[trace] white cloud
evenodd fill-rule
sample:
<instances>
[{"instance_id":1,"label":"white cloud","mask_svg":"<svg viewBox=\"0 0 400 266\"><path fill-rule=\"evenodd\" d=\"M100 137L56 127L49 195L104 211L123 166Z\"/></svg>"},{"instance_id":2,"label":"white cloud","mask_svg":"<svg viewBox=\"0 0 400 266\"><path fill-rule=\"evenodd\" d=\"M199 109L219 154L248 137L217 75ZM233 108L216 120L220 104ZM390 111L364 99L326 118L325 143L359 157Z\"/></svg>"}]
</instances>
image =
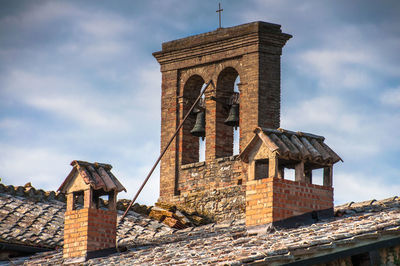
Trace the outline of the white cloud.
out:
<instances>
[{"instance_id":1,"label":"white cloud","mask_svg":"<svg viewBox=\"0 0 400 266\"><path fill-rule=\"evenodd\" d=\"M8 145L4 143L0 143L0 150L7 155L0 160L0 175L4 184L23 185L28 182L32 182L32 184L38 188L41 188L49 190L56 190L61 183L70 171L69 166L72 156L68 154L63 154L60 150L47 147L37 148L25 148Z\"/></svg>"},{"instance_id":2,"label":"white cloud","mask_svg":"<svg viewBox=\"0 0 400 266\"><path fill-rule=\"evenodd\" d=\"M395 107L400 107L400 86L399 88L387 90L382 94L380 99L383 104Z\"/></svg>"},{"instance_id":3,"label":"white cloud","mask_svg":"<svg viewBox=\"0 0 400 266\"><path fill-rule=\"evenodd\" d=\"M42 110L46 111L50 114L58 115L62 118L67 118L75 121L79 121L82 126L89 126L99 127L104 129L108 128L113 131L117 127L123 130L124 123L119 118L119 117L107 112L102 111L100 107L90 101L76 97L64 96L60 95L47 98L42 96L36 97L30 97L29 99L25 99L27 104Z\"/></svg>"},{"instance_id":4,"label":"white cloud","mask_svg":"<svg viewBox=\"0 0 400 266\"><path fill-rule=\"evenodd\" d=\"M91 17L85 19L78 22L80 28L84 34L88 34L93 37L104 39L119 37L124 34L131 32L134 28L134 24L130 21L118 16L110 14L103 13L99 14L91 15Z\"/></svg>"},{"instance_id":5,"label":"white cloud","mask_svg":"<svg viewBox=\"0 0 400 266\"><path fill-rule=\"evenodd\" d=\"M134 86L140 86L136 88L137 93L134 100L138 106L136 106L142 110L145 109L156 111L157 109L157 115L160 108L161 94L161 74L157 68L153 69L149 68L144 68L139 71L137 79Z\"/></svg>"},{"instance_id":6,"label":"white cloud","mask_svg":"<svg viewBox=\"0 0 400 266\"><path fill-rule=\"evenodd\" d=\"M86 58L91 58L92 62L98 62L103 60L114 59L111 57L118 55L122 55L127 52L129 47L123 42L121 42L102 40L104 41L95 41L85 44L79 44L78 51L78 55L83 56Z\"/></svg>"},{"instance_id":7,"label":"white cloud","mask_svg":"<svg viewBox=\"0 0 400 266\"><path fill-rule=\"evenodd\" d=\"M92 126L112 130L119 127L119 130L126 130L126 124L124 120L120 118L118 112L113 114L107 95L99 95L94 88L93 88L84 81L73 80L55 76L38 75L21 71L14 71L8 75L7 79L4 81L2 94L4 101L11 101L18 104L27 105L45 111L50 115L54 115L69 119L78 122L81 126L88 127Z\"/></svg>"},{"instance_id":8,"label":"white cloud","mask_svg":"<svg viewBox=\"0 0 400 266\"><path fill-rule=\"evenodd\" d=\"M2 132L7 131L16 132L22 130L26 128L26 127L25 123L21 120L12 118L7 118L7 117L5 118L0 120L0 129L5 130Z\"/></svg>"},{"instance_id":9,"label":"white cloud","mask_svg":"<svg viewBox=\"0 0 400 266\"><path fill-rule=\"evenodd\" d=\"M351 108L353 103L346 103L343 98L339 98L335 96L321 96L301 101L299 101L285 109L282 115L282 127L287 129L303 131L324 135L328 144L336 151L340 154L345 161L349 158L354 159L354 155L357 155L357 160L372 158L380 153L400 146L400 142L397 138L392 129L399 119L399 115L388 115L378 111L365 113L357 112Z\"/></svg>"},{"instance_id":10,"label":"white cloud","mask_svg":"<svg viewBox=\"0 0 400 266\"><path fill-rule=\"evenodd\" d=\"M334 88L339 90L344 88L361 89L366 86L369 86L372 82L367 72L363 69L372 59L363 52L355 50L342 50L326 49L324 50L312 50L301 53L297 62L299 63L298 68L302 73L306 73L318 78L322 87Z\"/></svg>"},{"instance_id":11,"label":"white cloud","mask_svg":"<svg viewBox=\"0 0 400 266\"><path fill-rule=\"evenodd\" d=\"M6 30L10 28L18 29L22 33L13 39L18 42L21 41L31 42L34 35L35 40L32 47L27 47L24 53L35 57L40 51L42 57L52 53L49 49L53 49L62 54L56 56L72 56L77 59L87 58L81 62L88 63L98 64L99 62L112 60L114 56L118 56L123 55L130 51L133 45L127 41L135 31L137 21L124 17L119 14L103 9L85 5L77 6L71 3L59 1L46 1L33 5L28 9L23 12L1 18L0 23ZM7 48L10 53L13 50L13 46Z\"/></svg>"},{"instance_id":12,"label":"white cloud","mask_svg":"<svg viewBox=\"0 0 400 266\"><path fill-rule=\"evenodd\" d=\"M344 134L352 134L358 132L362 127L362 118L358 115L349 111L341 100L334 96L321 96L302 101L300 101L294 105L289 107L284 113L284 116L281 121L289 128L297 128L313 126L327 127L336 132L341 132Z\"/></svg>"},{"instance_id":13,"label":"white cloud","mask_svg":"<svg viewBox=\"0 0 400 266\"><path fill-rule=\"evenodd\" d=\"M86 10L87 13L76 21L77 32L75 35L75 41L79 47L76 51L81 55L90 57L94 59L97 57L106 58L110 56L121 55L125 54L129 51L130 47L126 40L135 30L135 24L133 20L129 20L115 14L102 12L93 14Z\"/></svg>"},{"instance_id":14,"label":"white cloud","mask_svg":"<svg viewBox=\"0 0 400 266\"><path fill-rule=\"evenodd\" d=\"M344 173L334 174L335 203L336 204L343 204L352 201L356 202L374 199L383 199L395 196L400 196L399 192L400 190L400 184L388 184L383 182L379 176L369 176L364 173L366 172L350 172Z\"/></svg>"},{"instance_id":15,"label":"white cloud","mask_svg":"<svg viewBox=\"0 0 400 266\"><path fill-rule=\"evenodd\" d=\"M28 9L24 12L17 16L7 16L3 18L1 22L9 24L16 26L33 27L40 26L49 22L50 21L64 18L69 17L69 18L74 17L82 16L84 13L78 8L71 4L67 2L57 1L47 1L45 2L40 2L38 5L37 3L33 5Z\"/></svg>"}]
</instances>

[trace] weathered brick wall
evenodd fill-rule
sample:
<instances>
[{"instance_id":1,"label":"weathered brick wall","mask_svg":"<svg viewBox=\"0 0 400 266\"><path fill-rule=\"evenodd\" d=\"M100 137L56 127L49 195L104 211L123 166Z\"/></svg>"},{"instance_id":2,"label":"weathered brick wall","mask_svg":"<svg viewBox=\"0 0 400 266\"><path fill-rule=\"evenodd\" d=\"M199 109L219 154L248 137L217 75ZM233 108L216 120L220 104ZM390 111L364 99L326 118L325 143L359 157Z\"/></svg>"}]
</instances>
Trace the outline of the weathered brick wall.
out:
<instances>
[{"instance_id":1,"label":"weathered brick wall","mask_svg":"<svg viewBox=\"0 0 400 266\"><path fill-rule=\"evenodd\" d=\"M246 225L249 226L267 224L283 220L292 217L316 211L333 209L333 188L331 187L312 184L282 179L272 178L265 178L263 179L248 181L246 184Z\"/></svg>"},{"instance_id":2,"label":"weathered brick wall","mask_svg":"<svg viewBox=\"0 0 400 266\"><path fill-rule=\"evenodd\" d=\"M161 109L161 150L166 146L169 139L173 134L177 126L177 121L176 116L177 110L176 87L176 81L178 74L176 70L164 72L162 76L162 86ZM174 181L177 164L176 156L177 144L177 138L171 144L160 163L160 197L169 197L175 193L175 183Z\"/></svg>"},{"instance_id":3,"label":"weathered brick wall","mask_svg":"<svg viewBox=\"0 0 400 266\"><path fill-rule=\"evenodd\" d=\"M115 211L102 210L98 209L85 208L78 210L72 210L65 212L64 239L63 257L66 258L79 257L83 257L87 255L87 252L115 247L116 241L116 228L117 216Z\"/></svg>"},{"instance_id":4,"label":"weathered brick wall","mask_svg":"<svg viewBox=\"0 0 400 266\"><path fill-rule=\"evenodd\" d=\"M218 159L211 161L182 165L180 171L180 177L178 187L181 194L185 194L226 187L242 184L246 175L242 171L242 163L236 159L235 155L230 157L218 158Z\"/></svg>"}]
</instances>

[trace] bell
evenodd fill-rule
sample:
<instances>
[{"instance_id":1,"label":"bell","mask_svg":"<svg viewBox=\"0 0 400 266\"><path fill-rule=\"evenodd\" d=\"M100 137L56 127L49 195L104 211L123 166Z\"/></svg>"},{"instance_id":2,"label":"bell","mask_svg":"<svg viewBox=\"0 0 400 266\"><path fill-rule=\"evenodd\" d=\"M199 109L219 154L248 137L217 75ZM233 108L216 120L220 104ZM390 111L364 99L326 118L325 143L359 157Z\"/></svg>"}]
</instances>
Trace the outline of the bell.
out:
<instances>
[{"instance_id":1,"label":"bell","mask_svg":"<svg viewBox=\"0 0 400 266\"><path fill-rule=\"evenodd\" d=\"M205 134L205 111L203 110L199 110L197 113L196 120L195 124L193 128L190 132L193 135L198 137L202 137L204 140Z\"/></svg>"},{"instance_id":2,"label":"bell","mask_svg":"<svg viewBox=\"0 0 400 266\"><path fill-rule=\"evenodd\" d=\"M228 117L227 118L224 122L226 125L231 126L237 128L239 125L239 104L233 103L230 108Z\"/></svg>"}]
</instances>

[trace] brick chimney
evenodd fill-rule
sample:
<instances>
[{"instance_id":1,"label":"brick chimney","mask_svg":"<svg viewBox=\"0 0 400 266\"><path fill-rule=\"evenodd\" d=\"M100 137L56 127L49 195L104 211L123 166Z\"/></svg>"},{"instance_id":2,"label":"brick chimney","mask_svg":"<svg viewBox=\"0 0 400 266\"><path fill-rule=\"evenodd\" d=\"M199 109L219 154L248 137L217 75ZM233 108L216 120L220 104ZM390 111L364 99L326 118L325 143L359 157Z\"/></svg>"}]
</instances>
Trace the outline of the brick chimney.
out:
<instances>
[{"instance_id":1,"label":"brick chimney","mask_svg":"<svg viewBox=\"0 0 400 266\"><path fill-rule=\"evenodd\" d=\"M261 228L272 225L283 227L288 227L315 222L322 218L333 217L333 189L332 185L333 165L342 159L324 142L324 137L302 132L295 132L282 129L269 129L257 127L254 131L255 135L239 156L248 170L248 179L246 183L246 226ZM312 176L312 172L318 169L323 169L323 184L314 184ZM286 169L295 169L295 180L288 180L284 175Z\"/></svg>"},{"instance_id":2,"label":"brick chimney","mask_svg":"<svg viewBox=\"0 0 400 266\"><path fill-rule=\"evenodd\" d=\"M58 190L66 194L67 202L67 208L65 213L64 238L64 243L63 256L66 261L77 262L99 256L103 253L110 253L114 252L116 243L116 230L117 216L116 205L117 193L126 190L110 171L112 166L108 164L94 163L90 163L76 160L70 163L74 167ZM99 199L104 196L108 197L108 209L99 209ZM77 203L79 197L83 197L83 206Z\"/></svg>"}]
</instances>

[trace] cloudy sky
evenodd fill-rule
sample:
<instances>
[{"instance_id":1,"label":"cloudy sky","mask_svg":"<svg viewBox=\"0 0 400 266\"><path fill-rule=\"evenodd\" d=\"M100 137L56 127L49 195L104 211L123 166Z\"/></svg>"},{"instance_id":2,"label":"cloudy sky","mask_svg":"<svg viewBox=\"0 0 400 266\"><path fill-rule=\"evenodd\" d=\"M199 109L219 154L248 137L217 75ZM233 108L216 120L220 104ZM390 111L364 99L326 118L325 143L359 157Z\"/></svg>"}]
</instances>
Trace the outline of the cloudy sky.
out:
<instances>
[{"instance_id":1,"label":"cloudy sky","mask_svg":"<svg viewBox=\"0 0 400 266\"><path fill-rule=\"evenodd\" d=\"M128 193L121 193L120 198L130 198L134 195L159 153L160 113L160 89L161 77L158 64L151 54L161 49L162 42L214 30L218 27L217 1L180 1L176 0L142 1L40 1L10 1L0 3L0 177L5 184L22 185L30 181L37 188L56 190L71 169L70 162L75 159L113 164L113 172L128 189ZM281 24L283 31L293 35L283 50L282 63L282 107L281 127L292 130L309 132L326 136L326 142L343 158L344 163L338 163L334 172L335 204L400 195L400 1L290 0L271 1L261 0L245 1L223 0L223 28L259 20ZM138 201L150 205L157 200L159 191L159 175L157 169Z\"/></svg>"}]
</instances>

